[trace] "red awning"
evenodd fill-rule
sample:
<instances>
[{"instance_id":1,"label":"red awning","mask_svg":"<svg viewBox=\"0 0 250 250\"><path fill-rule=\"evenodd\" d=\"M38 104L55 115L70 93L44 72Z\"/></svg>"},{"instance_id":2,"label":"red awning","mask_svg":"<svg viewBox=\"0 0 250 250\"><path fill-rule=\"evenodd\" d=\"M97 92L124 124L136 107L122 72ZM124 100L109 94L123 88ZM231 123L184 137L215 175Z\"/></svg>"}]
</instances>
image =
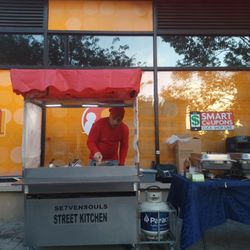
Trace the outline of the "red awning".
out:
<instances>
[{"instance_id":1,"label":"red awning","mask_svg":"<svg viewBox=\"0 0 250 250\"><path fill-rule=\"evenodd\" d=\"M37 99L73 99L78 98L82 99L129 100L135 98L139 92L142 73L140 69L109 69L87 70L42 69L13 69L11 72L11 79L14 92L22 95L26 98Z\"/></svg>"}]
</instances>

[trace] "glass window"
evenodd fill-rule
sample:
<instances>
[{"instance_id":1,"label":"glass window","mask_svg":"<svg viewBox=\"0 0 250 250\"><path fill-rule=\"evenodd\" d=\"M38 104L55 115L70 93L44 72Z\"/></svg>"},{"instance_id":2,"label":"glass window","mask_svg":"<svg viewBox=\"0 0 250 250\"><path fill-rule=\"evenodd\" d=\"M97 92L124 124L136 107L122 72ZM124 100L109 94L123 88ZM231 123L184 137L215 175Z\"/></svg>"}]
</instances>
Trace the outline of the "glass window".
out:
<instances>
[{"instance_id":1,"label":"glass window","mask_svg":"<svg viewBox=\"0 0 250 250\"><path fill-rule=\"evenodd\" d=\"M19 34L0 34L0 64L3 65L42 65L43 63L44 38L43 35L35 35L29 34L25 35Z\"/></svg>"},{"instance_id":2,"label":"glass window","mask_svg":"<svg viewBox=\"0 0 250 250\"><path fill-rule=\"evenodd\" d=\"M150 168L151 164L155 159L155 140L154 117L154 89L153 72L143 72L138 100L139 120L139 141L140 163L141 168Z\"/></svg>"},{"instance_id":3,"label":"glass window","mask_svg":"<svg viewBox=\"0 0 250 250\"><path fill-rule=\"evenodd\" d=\"M54 160L54 164L58 166L64 166L76 159L80 159L83 165L89 165L89 150L87 146L87 141L88 135L93 123L98 119L109 116L109 108L85 108L87 109L79 108L51 108L46 110L46 143L45 166L48 166L50 162ZM134 112L132 108L126 108L124 120L123 121L129 126L129 148L126 160L126 165L134 165L134 161L135 153L133 145L134 145Z\"/></svg>"},{"instance_id":4,"label":"glass window","mask_svg":"<svg viewBox=\"0 0 250 250\"><path fill-rule=\"evenodd\" d=\"M158 52L158 66L163 67L250 67L250 36L241 36L237 37L227 36L169 36L160 36L157 38Z\"/></svg>"},{"instance_id":5,"label":"glass window","mask_svg":"<svg viewBox=\"0 0 250 250\"><path fill-rule=\"evenodd\" d=\"M68 55L67 60L69 65L79 67L87 67L92 66L100 67L104 66L119 67L153 67L153 52L152 37L144 36L134 37L136 36L91 36L69 35L67 47L68 49ZM65 54L63 38L58 36L52 36L50 39L50 46L49 50L50 58L50 63L54 65L62 65L64 54Z\"/></svg>"},{"instance_id":6,"label":"glass window","mask_svg":"<svg viewBox=\"0 0 250 250\"><path fill-rule=\"evenodd\" d=\"M112 36L79 36L75 35L69 37L69 64L71 65L84 67L85 66L102 66L135 67L144 67L153 65L152 50L152 37L146 37Z\"/></svg>"},{"instance_id":7,"label":"glass window","mask_svg":"<svg viewBox=\"0 0 250 250\"><path fill-rule=\"evenodd\" d=\"M49 46L49 65L64 65L65 63L65 49L66 41L65 43L66 36L60 35L50 35L52 36L48 36Z\"/></svg>"},{"instance_id":8,"label":"glass window","mask_svg":"<svg viewBox=\"0 0 250 250\"><path fill-rule=\"evenodd\" d=\"M173 135L182 136L201 137L202 151L207 152L222 153L226 153L226 145L225 141L227 137L240 136L250 136L250 117L249 100L250 90L248 84L249 82L250 72L244 71L237 72L227 71L196 71L188 72L181 71L177 72L158 72L159 96L159 124L160 136L161 158L161 162L170 162L175 163L175 147L166 143L166 139ZM189 114L192 112L232 112L234 119L234 130L191 131L190 128Z\"/></svg>"}]
</instances>

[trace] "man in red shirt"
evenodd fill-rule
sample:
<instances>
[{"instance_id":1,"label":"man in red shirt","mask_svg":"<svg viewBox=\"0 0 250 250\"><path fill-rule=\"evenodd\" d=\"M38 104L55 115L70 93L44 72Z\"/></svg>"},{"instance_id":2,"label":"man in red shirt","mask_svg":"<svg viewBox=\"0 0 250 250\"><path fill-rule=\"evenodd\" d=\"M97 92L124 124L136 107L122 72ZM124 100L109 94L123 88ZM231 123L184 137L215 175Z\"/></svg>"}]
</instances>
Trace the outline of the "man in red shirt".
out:
<instances>
[{"instance_id":1,"label":"man in red shirt","mask_svg":"<svg viewBox=\"0 0 250 250\"><path fill-rule=\"evenodd\" d=\"M92 166L97 165L103 162L107 162L107 165L124 165L128 150L129 132L128 126L122 121L124 117L125 112L124 108L118 107L116 108L110 108L109 110L110 114L109 117L102 118L97 121L93 124L87 140L87 145L90 151L90 165Z\"/></svg>"}]
</instances>

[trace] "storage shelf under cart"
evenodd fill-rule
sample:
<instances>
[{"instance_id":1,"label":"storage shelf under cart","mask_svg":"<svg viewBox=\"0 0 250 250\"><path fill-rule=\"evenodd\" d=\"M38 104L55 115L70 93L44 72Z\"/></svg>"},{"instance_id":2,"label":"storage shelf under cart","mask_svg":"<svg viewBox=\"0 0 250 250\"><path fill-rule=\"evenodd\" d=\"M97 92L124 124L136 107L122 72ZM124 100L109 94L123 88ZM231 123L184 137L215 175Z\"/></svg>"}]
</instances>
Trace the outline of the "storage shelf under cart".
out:
<instances>
[{"instance_id":1,"label":"storage shelf under cart","mask_svg":"<svg viewBox=\"0 0 250 250\"><path fill-rule=\"evenodd\" d=\"M139 225L140 230L138 234L139 240L137 247L137 249L140 249L140 246L147 245L164 245L168 246L168 249L174 250L176 247L176 234L177 218L177 214L176 210L172 205L171 203L166 202L166 203L168 207L168 211L169 221L168 219L169 225L169 229L164 235L162 232L160 227L160 223L158 223L158 229L156 232L156 236L152 238L154 239L149 239L145 233L141 231L141 219L139 219L139 222L140 226ZM166 211L147 210L147 211L144 210L143 212L150 212L157 213L158 219L158 221L160 221L161 213ZM139 213L139 218L141 217L142 212L140 208Z\"/></svg>"}]
</instances>

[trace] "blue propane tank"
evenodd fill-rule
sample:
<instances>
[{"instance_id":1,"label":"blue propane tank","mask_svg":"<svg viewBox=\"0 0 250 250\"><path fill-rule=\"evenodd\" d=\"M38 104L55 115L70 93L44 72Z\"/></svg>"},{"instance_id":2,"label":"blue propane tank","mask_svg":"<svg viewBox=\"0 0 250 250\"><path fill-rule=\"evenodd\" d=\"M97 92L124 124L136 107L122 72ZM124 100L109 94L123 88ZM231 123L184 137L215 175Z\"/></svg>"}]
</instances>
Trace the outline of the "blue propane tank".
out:
<instances>
[{"instance_id":1,"label":"blue propane tank","mask_svg":"<svg viewBox=\"0 0 250 250\"><path fill-rule=\"evenodd\" d=\"M150 188L146 191L146 201L141 204L141 213L140 217L141 221L141 230L147 239L152 240L157 240L161 239L166 235L169 230L169 208L167 204L167 203L162 201L162 193L157 186L158 189L152 188L154 189Z\"/></svg>"}]
</instances>

